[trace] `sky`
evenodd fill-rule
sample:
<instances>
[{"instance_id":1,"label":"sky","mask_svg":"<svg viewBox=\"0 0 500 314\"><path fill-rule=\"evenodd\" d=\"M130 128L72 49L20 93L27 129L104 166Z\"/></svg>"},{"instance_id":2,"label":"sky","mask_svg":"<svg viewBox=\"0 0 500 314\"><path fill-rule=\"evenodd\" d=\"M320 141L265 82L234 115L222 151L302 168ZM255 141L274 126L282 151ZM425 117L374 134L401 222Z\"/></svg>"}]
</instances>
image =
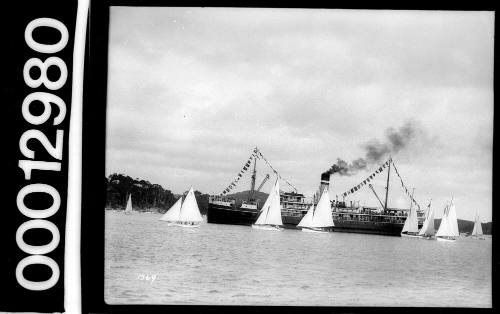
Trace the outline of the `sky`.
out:
<instances>
[{"instance_id":1,"label":"sky","mask_svg":"<svg viewBox=\"0 0 500 314\"><path fill-rule=\"evenodd\" d=\"M445 203L453 197L459 219L473 220L477 212L484 223L492 220L493 81L494 12L279 9L112 7L110 16L106 148L106 175L120 173L159 184L175 193L186 191L191 186L204 193L219 194L233 181L256 146L278 172L302 193L309 197L318 189L321 174L340 158L348 162L365 157L367 143L386 144L388 134L410 124L414 131L401 150L389 152L406 186L414 191L414 197L423 209L431 198L436 217L441 217ZM388 159L389 155L348 176L331 175L329 195L332 199L358 184ZM403 190L398 177L391 171L388 207L410 208L410 200ZM376 207L379 202L366 186L345 200ZM385 200L386 171L373 181L375 191ZM257 164L257 186L270 170L260 159ZM234 191L249 190L251 173L247 172ZM272 179L261 188L265 192L271 190ZM283 190L292 190L283 180L280 185Z\"/></svg>"}]
</instances>

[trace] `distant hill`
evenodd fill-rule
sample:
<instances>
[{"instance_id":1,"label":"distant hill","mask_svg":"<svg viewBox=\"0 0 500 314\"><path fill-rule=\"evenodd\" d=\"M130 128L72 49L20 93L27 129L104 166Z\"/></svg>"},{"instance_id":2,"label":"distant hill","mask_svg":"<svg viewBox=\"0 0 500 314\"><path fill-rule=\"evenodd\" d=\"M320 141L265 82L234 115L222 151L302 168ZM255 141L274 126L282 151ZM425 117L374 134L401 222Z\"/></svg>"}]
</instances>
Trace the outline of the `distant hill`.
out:
<instances>
[{"instance_id":1,"label":"distant hill","mask_svg":"<svg viewBox=\"0 0 500 314\"><path fill-rule=\"evenodd\" d=\"M464 233L471 233L474 227L474 222L472 221L457 219L458 223L459 232ZM483 223L481 224L483 231L484 234L491 234L492 230L492 222L487 222L489 223ZM436 219L434 221L436 231L439 227L442 219Z\"/></svg>"},{"instance_id":2,"label":"distant hill","mask_svg":"<svg viewBox=\"0 0 500 314\"><path fill-rule=\"evenodd\" d=\"M227 196L235 199L237 205L241 204L242 200L246 200L249 198L250 192L248 189L247 191L243 191L234 193L232 194L228 194ZM253 199L258 199L260 200L259 204L259 208L263 205L268 196L268 194L263 192L258 191L254 191Z\"/></svg>"}]
</instances>

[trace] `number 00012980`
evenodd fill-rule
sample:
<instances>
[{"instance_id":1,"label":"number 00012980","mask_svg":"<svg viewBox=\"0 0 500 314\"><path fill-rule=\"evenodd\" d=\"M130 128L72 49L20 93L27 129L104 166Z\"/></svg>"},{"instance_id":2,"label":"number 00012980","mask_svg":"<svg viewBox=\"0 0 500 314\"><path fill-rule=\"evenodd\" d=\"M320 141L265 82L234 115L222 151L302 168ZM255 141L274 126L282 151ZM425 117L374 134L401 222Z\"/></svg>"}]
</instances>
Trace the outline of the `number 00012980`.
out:
<instances>
[{"instance_id":1,"label":"number 00012980","mask_svg":"<svg viewBox=\"0 0 500 314\"><path fill-rule=\"evenodd\" d=\"M19 226L16 233L16 241L19 249L30 255L20 260L16 268L16 279L21 286L29 290L40 291L50 289L58 282L60 275L59 265L51 258L45 255L56 249L60 241L60 235L57 225L47 220L59 210L61 203L60 193L51 185L40 183L32 183L25 186L19 190L16 201L18 210L29 219ZM19 142L19 150L26 159L20 160L18 166L24 171L24 180L31 180L32 171L61 171L61 162L63 157L64 129L55 129L55 145L51 144L48 136L41 131L33 128L25 131L21 136ZM59 21L51 18L39 18L31 21L26 27L24 36L26 44L35 52L46 54L56 54L66 47L68 40L68 31L65 25ZM26 96L22 104L22 117L34 127L48 122L55 126L64 121L67 110L64 100L51 92L37 90ZM24 81L29 88L36 89L42 88L52 91L57 91L65 85L68 75L67 67L64 61L56 56L50 56L44 60L37 58L31 58L26 61L23 70ZM51 270L51 277L44 281L32 281L25 278L23 272L26 266L40 264L48 266ZM25 232L32 229L44 229L50 232L52 236L50 243L42 245L31 245L26 243L23 237ZM39 27L53 28L59 32L61 38L55 43L46 44L38 42L33 36L33 31ZM26 196L33 193L43 193L50 196L53 205L47 208L28 208L25 203ZM30 140L40 142L45 150L55 160L35 160L36 152L28 147ZM43 103L43 112L37 116L31 112L31 105L36 101ZM55 80L48 79L47 70L53 66L59 69L59 77ZM31 69L38 68L40 73L38 78L33 78ZM53 106L57 106L57 115L50 119L53 114Z\"/></svg>"}]
</instances>

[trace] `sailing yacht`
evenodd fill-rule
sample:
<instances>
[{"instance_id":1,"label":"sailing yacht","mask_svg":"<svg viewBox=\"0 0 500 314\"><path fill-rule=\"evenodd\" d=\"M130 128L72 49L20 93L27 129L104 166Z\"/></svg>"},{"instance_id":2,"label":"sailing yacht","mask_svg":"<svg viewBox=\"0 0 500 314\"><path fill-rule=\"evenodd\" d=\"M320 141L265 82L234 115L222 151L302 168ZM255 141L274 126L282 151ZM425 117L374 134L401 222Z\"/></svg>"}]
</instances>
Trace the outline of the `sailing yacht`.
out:
<instances>
[{"instance_id":1,"label":"sailing yacht","mask_svg":"<svg viewBox=\"0 0 500 314\"><path fill-rule=\"evenodd\" d=\"M476 212L475 222L473 230L471 236L478 239L484 239L483 234L482 227L479 216Z\"/></svg>"},{"instance_id":2,"label":"sailing yacht","mask_svg":"<svg viewBox=\"0 0 500 314\"><path fill-rule=\"evenodd\" d=\"M195 196L192 186L183 201L181 196L172 207L160 218L160 220L168 222L167 226L194 227L199 227L203 219L199 210Z\"/></svg>"},{"instance_id":3,"label":"sailing yacht","mask_svg":"<svg viewBox=\"0 0 500 314\"><path fill-rule=\"evenodd\" d=\"M182 203L182 195L169 209L159 220L168 222L168 226L174 225L177 221L179 221L180 214Z\"/></svg>"},{"instance_id":4,"label":"sailing yacht","mask_svg":"<svg viewBox=\"0 0 500 314\"><path fill-rule=\"evenodd\" d=\"M334 226L328 190L324 189L319 201L315 210L313 203L306 214L297 226L302 228L300 229L305 232L326 233L328 232L328 228Z\"/></svg>"},{"instance_id":5,"label":"sailing yacht","mask_svg":"<svg viewBox=\"0 0 500 314\"><path fill-rule=\"evenodd\" d=\"M132 214L132 208L133 210L132 205L131 195L130 193L128 199L124 214Z\"/></svg>"},{"instance_id":6,"label":"sailing yacht","mask_svg":"<svg viewBox=\"0 0 500 314\"><path fill-rule=\"evenodd\" d=\"M277 231L282 231L281 227L283 226L281 214L281 210L279 188L279 178L277 178L275 183L271 190L267 199L263 206L261 211L256 221L252 226L252 228L257 229Z\"/></svg>"},{"instance_id":7,"label":"sailing yacht","mask_svg":"<svg viewBox=\"0 0 500 314\"><path fill-rule=\"evenodd\" d=\"M459 236L458 225L455 206L452 199L451 203L446 206L441 222L440 226L435 236L438 241L446 241L451 242L455 241L458 236Z\"/></svg>"},{"instance_id":8,"label":"sailing yacht","mask_svg":"<svg viewBox=\"0 0 500 314\"><path fill-rule=\"evenodd\" d=\"M420 238L428 239L432 239L435 234L434 218L434 214L430 203L429 204L426 213L425 221L424 221L423 225L418 234Z\"/></svg>"},{"instance_id":9,"label":"sailing yacht","mask_svg":"<svg viewBox=\"0 0 500 314\"><path fill-rule=\"evenodd\" d=\"M187 227L199 227L203 219L199 210L195 196L193 188L191 187L183 202L182 203L178 220L175 223L176 226Z\"/></svg>"},{"instance_id":10,"label":"sailing yacht","mask_svg":"<svg viewBox=\"0 0 500 314\"><path fill-rule=\"evenodd\" d=\"M401 234L402 237L419 237L418 222L417 214L415 209L416 208L411 205L410 206L410 210L408 215L405 221Z\"/></svg>"}]
</instances>

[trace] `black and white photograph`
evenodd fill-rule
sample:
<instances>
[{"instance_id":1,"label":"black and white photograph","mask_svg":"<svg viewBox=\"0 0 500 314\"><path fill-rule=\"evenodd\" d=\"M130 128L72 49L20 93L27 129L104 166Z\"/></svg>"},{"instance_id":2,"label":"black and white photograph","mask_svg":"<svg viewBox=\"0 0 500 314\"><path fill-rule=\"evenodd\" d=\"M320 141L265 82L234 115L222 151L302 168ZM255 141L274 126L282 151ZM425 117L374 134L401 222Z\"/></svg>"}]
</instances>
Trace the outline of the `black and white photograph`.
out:
<instances>
[{"instance_id":1,"label":"black and white photograph","mask_svg":"<svg viewBox=\"0 0 500 314\"><path fill-rule=\"evenodd\" d=\"M104 213L104 302L109 305L195 305L492 308L492 194L494 89L493 84L495 12L489 11L317 9L281 8L226 8L111 6L109 13L105 132L105 207L92 209Z\"/></svg>"}]
</instances>

